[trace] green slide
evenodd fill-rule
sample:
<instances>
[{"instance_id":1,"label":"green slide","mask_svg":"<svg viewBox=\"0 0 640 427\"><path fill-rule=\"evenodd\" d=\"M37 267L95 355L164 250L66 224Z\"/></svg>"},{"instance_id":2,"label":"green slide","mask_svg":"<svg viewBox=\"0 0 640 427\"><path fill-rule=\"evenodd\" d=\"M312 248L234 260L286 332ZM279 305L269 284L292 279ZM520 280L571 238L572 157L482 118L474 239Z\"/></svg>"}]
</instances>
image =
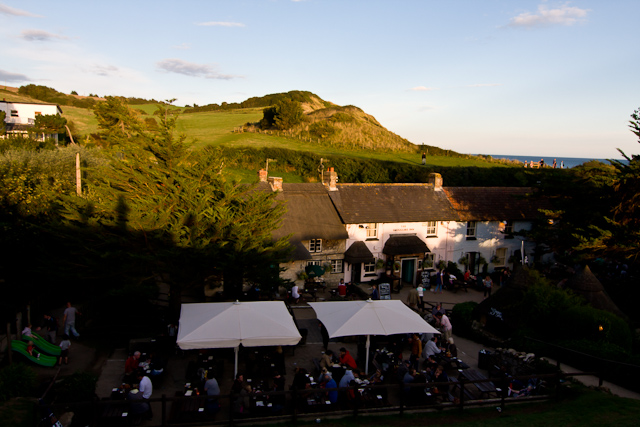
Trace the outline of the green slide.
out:
<instances>
[{"instance_id":1,"label":"green slide","mask_svg":"<svg viewBox=\"0 0 640 427\"><path fill-rule=\"evenodd\" d=\"M57 362L57 357L51 356L44 354L40 353L40 357L37 357L38 352L34 350L33 352L36 357L30 355L27 351L27 343L22 341L12 340L11 345L12 350L24 356L29 360L34 363L44 366L53 367Z\"/></svg>"},{"instance_id":2,"label":"green slide","mask_svg":"<svg viewBox=\"0 0 640 427\"><path fill-rule=\"evenodd\" d=\"M22 339L26 341L33 341L35 346L40 350L50 355L56 356L60 356L61 352L61 348L59 346L52 344L36 333L32 332L33 338L26 335L22 335Z\"/></svg>"}]
</instances>

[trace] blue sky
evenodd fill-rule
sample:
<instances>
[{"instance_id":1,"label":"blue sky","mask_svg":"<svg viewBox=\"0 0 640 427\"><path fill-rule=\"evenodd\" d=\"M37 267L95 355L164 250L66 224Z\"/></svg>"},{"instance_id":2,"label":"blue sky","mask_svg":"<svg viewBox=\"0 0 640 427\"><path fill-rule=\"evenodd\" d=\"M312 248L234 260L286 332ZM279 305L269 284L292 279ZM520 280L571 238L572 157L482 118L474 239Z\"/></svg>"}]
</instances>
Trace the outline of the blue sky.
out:
<instances>
[{"instance_id":1,"label":"blue sky","mask_svg":"<svg viewBox=\"0 0 640 427\"><path fill-rule=\"evenodd\" d=\"M404 1L252 0L226 1L72 1L0 0L0 85L42 84L66 93L133 96L160 99L177 98L176 105L238 102L250 97L293 90L308 90L338 105L356 105L379 120L383 126L416 144L425 143L462 152L560 157L618 158L617 147L629 154L640 154L640 145L627 127L630 114L640 106L640 58L636 47L640 0L585 1L501 0Z\"/></svg>"}]
</instances>

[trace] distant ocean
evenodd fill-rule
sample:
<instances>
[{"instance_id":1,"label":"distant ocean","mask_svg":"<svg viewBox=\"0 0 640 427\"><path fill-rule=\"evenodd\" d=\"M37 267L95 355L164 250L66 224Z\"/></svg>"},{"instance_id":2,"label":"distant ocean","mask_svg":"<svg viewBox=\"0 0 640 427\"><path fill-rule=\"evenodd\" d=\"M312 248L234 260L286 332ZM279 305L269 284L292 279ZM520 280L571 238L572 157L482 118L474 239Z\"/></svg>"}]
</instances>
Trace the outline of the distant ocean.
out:
<instances>
[{"instance_id":1,"label":"distant ocean","mask_svg":"<svg viewBox=\"0 0 640 427\"><path fill-rule=\"evenodd\" d=\"M551 166L553 163L554 157L536 156L525 156L507 155L491 154L492 157L496 159L502 159L517 160L524 163L524 161L536 161L539 163L540 159L544 159L545 164ZM557 164L558 169L563 161L564 163L564 168L571 168L592 160L597 160L602 162L607 165L610 163L605 159L582 158L560 157L555 157Z\"/></svg>"}]
</instances>

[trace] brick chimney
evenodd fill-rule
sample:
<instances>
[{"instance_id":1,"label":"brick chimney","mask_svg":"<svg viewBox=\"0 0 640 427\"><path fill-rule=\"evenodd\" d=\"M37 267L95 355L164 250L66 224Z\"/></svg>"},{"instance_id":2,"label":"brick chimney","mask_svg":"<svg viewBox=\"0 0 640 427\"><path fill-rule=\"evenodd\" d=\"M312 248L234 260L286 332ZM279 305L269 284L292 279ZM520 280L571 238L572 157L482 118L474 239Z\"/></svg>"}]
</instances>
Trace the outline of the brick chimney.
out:
<instances>
[{"instance_id":1,"label":"brick chimney","mask_svg":"<svg viewBox=\"0 0 640 427\"><path fill-rule=\"evenodd\" d=\"M337 191L337 187L336 185L338 181L338 177L336 172L335 172L333 167L329 167L328 170L323 173L323 184L327 187L329 191Z\"/></svg>"},{"instance_id":2,"label":"brick chimney","mask_svg":"<svg viewBox=\"0 0 640 427\"><path fill-rule=\"evenodd\" d=\"M267 182L267 178L268 174L264 169L260 169L258 172L259 183L260 182Z\"/></svg>"},{"instance_id":3,"label":"brick chimney","mask_svg":"<svg viewBox=\"0 0 640 427\"><path fill-rule=\"evenodd\" d=\"M441 174L437 173L430 173L429 178L429 184L431 184L434 186L434 190L438 190L436 191L442 190L443 180Z\"/></svg>"},{"instance_id":4,"label":"brick chimney","mask_svg":"<svg viewBox=\"0 0 640 427\"><path fill-rule=\"evenodd\" d=\"M271 187L272 191L282 191L283 189L283 178L279 177L268 177L268 181Z\"/></svg>"}]
</instances>

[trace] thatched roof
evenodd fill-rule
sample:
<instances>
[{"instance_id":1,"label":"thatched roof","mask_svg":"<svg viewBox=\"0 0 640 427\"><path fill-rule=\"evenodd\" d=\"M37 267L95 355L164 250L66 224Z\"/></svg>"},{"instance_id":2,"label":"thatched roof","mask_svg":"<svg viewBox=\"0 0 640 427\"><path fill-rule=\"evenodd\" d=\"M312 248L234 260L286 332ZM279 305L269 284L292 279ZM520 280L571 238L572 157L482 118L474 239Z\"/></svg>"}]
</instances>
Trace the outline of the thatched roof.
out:
<instances>
[{"instance_id":1,"label":"thatched roof","mask_svg":"<svg viewBox=\"0 0 640 427\"><path fill-rule=\"evenodd\" d=\"M606 292L602 284L591 271L589 267L587 265L577 273L567 282L566 287L584 298L592 307L610 312L624 319L628 318L617 306L611 299Z\"/></svg>"}]
</instances>

